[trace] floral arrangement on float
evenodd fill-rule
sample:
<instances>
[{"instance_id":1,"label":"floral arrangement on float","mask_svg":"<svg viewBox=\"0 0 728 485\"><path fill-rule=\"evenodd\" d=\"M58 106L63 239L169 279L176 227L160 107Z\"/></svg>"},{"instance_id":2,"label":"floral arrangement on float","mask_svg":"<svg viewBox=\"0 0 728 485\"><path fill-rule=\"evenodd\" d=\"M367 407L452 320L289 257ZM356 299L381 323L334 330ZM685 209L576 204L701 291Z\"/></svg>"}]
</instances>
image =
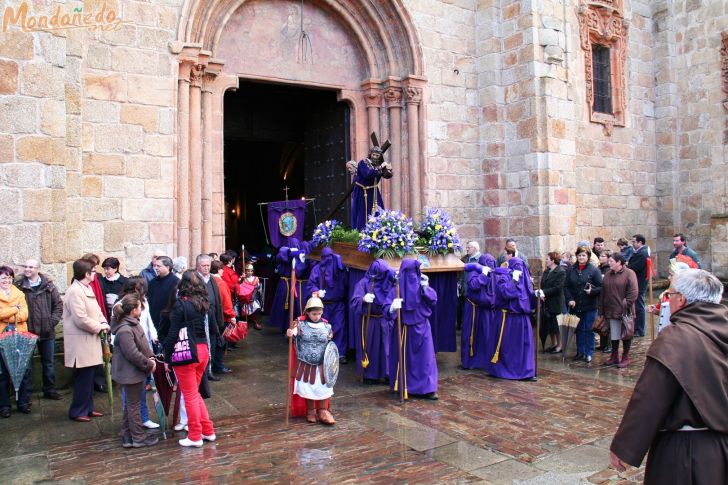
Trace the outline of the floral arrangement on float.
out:
<instances>
[{"instance_id":1,"label":"floral arrangement on float","mask_svg":"<svg viewBox=\"0 0 728 485\"><path fill-rule=\"evenodd\" d=\"M330 246L333 241L335 240L333 236L337 228L343 228L343 224L339 221L334 219L325 221L317 225L313 232L313 236L311 242L311 247Z\"/></svg>"},{"instance_id":2,"label":"floral arrangement on float","mask_svg":"<svg viewBox=\"0 0 728 485\"><path fill-rule=\"evenodd\" d=\"M413 229L414 224L411 219L399 211L391 210L384 210L369 217L364 228L360 233L358 244L358 250L372 255L377 258L388 258L401 257L415 252L415 245L417 237Z\"/></svg>"},{"instance_id":3,"label":"floral arrangement on float","mask_svg":"<svg viewBox=\"0 0 728 485\"><path fill-rule=\"evenodd\" d=\"M426 254L434 256L439 254L444 255L450 253L462 251L462 246L460 238L449 216L443 209L431 208L425 210L418 228L418 233L420 236L419 242L425 247Z\"/></svg>"}]
</instances>

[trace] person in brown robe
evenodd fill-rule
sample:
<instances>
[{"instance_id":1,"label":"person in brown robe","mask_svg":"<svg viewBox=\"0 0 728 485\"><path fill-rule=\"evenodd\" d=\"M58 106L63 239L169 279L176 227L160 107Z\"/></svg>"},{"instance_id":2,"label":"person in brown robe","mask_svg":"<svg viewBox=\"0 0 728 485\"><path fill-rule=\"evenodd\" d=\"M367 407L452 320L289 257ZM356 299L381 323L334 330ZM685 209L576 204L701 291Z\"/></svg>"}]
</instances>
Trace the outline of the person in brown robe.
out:
<instances>
[{"instance_id":1,"label":"person in brown robe","mask_svg":"<svg viewBox=\"0 0 728 485\"><path fill-rule=\"evenodd\" d=\"M670 307L675 309L671 317L672 325L666 328L648 350L646 363L610 448L610 459L615 468L622 471L626 465L639 466L649 449L644 484L728 484L728 358L728 308L720 304L723 287L717 278L704 270L690 269L682 272L672 280L669 291Z\"/></svg>"}]
</instances>

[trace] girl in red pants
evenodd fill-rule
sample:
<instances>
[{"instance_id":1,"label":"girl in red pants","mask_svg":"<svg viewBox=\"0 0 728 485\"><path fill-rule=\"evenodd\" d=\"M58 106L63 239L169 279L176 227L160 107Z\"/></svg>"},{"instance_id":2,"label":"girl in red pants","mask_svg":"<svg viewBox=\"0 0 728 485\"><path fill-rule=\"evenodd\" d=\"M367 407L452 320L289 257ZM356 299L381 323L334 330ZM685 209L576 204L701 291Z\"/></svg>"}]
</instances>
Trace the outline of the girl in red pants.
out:
<instances>
[{"instance_id":1,"label":"girl in red pants","mask_svg":"<svg viewBox=\"0 0 728 485\"><path fill-rule=\"evenodd\" d=\"M180 445L188 447L202 447L203 440L212 442L216 440L215 430L204 402L199 392L199 386L210 357L206 335L207 315L209 308L207 290L198 275L193 270L187 270L183 274L178 287L178 295L170 315L170 328L164 343L165 361L174 368L184 400L188 418L188 437L179 441Z\"/></svg>"}]
</instances>

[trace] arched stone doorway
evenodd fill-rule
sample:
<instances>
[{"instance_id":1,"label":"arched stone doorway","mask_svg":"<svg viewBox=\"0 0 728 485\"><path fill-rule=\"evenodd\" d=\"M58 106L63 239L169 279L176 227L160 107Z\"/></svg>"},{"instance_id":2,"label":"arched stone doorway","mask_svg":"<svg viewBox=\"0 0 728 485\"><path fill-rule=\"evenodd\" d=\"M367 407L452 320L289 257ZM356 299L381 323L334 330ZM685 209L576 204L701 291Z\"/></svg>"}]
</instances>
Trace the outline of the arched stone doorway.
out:
<instances>
[{"instance_id":1,"label":"arched stone doorway","mask_svg":"<svg viewBox=\"0 0 728 485\"><path fill-rule=\"evenodd\" d=\"M178 151L176 199L176 222L177 254L190 256L224 247L223 140L223 96L227 90L237 88L240 78L331 89L336 90L339 99L348 103L350 108L351 152L355 158L363 156L369 147L369 132L377 132L381 140L389 138L393 145L387 157L394 167L395 177L384 187L385 201L390 206L414 214L421 209L422 171L425 141L423 92L426 82L423 76L422 55L409 16L400 0L209 0L205 1L185 0L176 40L170 47L179 60L178 105Z\"/></svg>"}]
</instances>

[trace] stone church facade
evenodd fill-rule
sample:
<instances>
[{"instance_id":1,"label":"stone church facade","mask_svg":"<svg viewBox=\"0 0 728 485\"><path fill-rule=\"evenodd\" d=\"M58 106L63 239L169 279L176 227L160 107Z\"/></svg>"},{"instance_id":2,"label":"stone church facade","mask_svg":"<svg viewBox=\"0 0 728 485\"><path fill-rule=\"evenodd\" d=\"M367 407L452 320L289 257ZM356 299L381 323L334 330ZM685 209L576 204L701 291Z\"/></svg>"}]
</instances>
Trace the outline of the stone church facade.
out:
<instances>
[{"instance_id":1,"label":"stone church facade","mask_svg":"<svg viewBox=\"0 0 728 485\"><path fill-rule=\"evenodd\" d=\"M57 4L44 0L26 2L0 1L3 24L0 34L0 228L0 262L17 264L26 258L38 257L46 270L67 282L69 262L86 252L118 257L129 271L139 271L156 247L185 257L225 248L224 148L224 95L245 80L330 90L348 107L349 151L354 159L365 156L372 130L393 143L388 155L396 175L383 189L387 205L414 215L426 207L442 207L452 215L463 237L479 240L494 253L510 235L530 257L574 247L577 241L602 235L613 249L617 238L643 232L663 268L675 232L683 232L710 268L725 278L728 259L727 183L728 3L716 0L348 0L90 0ZM606 94L610 108L595 109L595 98ZM608 71L598 71L594 63L608 63Z\"/></svg>"}]
</instances>

